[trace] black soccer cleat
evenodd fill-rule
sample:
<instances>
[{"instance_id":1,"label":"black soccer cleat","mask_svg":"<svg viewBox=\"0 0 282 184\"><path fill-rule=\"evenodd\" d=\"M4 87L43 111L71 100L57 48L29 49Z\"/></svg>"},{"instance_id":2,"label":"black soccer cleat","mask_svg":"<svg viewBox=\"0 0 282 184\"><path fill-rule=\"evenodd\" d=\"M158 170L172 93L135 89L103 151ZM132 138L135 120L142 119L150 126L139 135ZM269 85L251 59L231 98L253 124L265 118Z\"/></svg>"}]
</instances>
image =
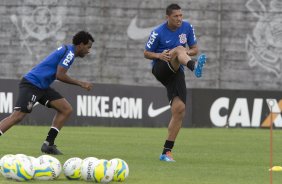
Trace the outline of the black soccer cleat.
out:
<instances>
[{"instance_id":1,"label":"black soccer cleat","mask_svg":"<svg viewBox=\"0 0 282 184\"><path fill-rule=\"evenodd\" d=\"M50 145L50 146L45 143L44 142L41 148L41 150L43 153L55 155L63 155L63 153L58 150L56 145Z\"/></svg>"}]
</instances>

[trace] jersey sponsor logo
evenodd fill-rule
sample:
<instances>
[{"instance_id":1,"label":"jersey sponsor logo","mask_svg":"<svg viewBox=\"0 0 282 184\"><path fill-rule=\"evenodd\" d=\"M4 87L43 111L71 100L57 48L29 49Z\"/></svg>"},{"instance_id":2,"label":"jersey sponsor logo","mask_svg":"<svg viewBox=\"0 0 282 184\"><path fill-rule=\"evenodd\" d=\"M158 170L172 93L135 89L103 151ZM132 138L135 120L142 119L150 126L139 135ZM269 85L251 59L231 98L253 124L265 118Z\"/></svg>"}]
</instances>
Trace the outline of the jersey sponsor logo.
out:
<instances>
[{"instance_id":1,"label":"jersey sponsor logo","mask_svg":"<svg viewBox=\"0 0 282 184\"><path fill-rule=\"evenodd\" d=\"M249 104L247 98L239 98L235 99L234 106L230 105L230 98L226 97L221 97L216 99L211 106L210 111L210 119L213 124L217 127L238 127L236 126L245 127L269 127L271 118L275 127L282 127L282 119L281 115L282 103L282 99L278 101L275 99L270 99L256 98L252 100L254 104ZM263 108L266 104L268 108L269 113L265 119L263 119ZM271 101L272 105L269 105Z\"/></svg>"},{"instance_id":2,"label":"jersey sponsor logo","mask_svg":"<svg viewBox=\"0 0 282 184\"><path fill-rule=\"evenodd\" d=\"M153 107L153 103L154 102L150 103L148 110L148 116L150 117L154 117L158 116L163 113L169 109L170 109L170 105L169 105L155 109Z\"/></svg>"},{"instance_id":3,"label":"jersey sponsor logo","mask_svg":"<svg viewBox=\"0 0 282 184\"><path fill-rule=\"evenodd\" d=\"M153 44L158 35L158 32L157 34L154 30L151 34L149 39L147 43L147 47L150 48L151 48L151 47Z\"/></svg>"},{"instance_id":4,"label":"jersey sponsor logo","mask_svg":"<svg viewBox=\"0 0 282 184\"><path fill-rule=\"evenodd\" d=\"M71 61L74 57L74 53L71 51L69 51L69 52L64 60L62 64L68 67Z\"/></svg>"},{"instance_id":5,"label":"jersey sponsor logo","mask_svg":"<svg viewBox=\"0 0 282 184\"><path fill-rule=\"evenodd\" d=\"M187 39L186 34L182 33L183 34L179 35L179 42L182 44L186 44L187 43Z\"/></svg>"}]
</instances>

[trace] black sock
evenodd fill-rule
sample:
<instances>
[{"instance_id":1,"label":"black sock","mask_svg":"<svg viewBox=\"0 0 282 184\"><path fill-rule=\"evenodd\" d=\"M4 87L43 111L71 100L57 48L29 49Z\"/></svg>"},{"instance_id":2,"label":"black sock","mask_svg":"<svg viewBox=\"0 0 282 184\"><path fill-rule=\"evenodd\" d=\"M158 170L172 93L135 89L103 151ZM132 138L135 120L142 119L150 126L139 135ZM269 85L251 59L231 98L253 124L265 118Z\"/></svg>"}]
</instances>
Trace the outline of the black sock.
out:
<instances>
[{"instance_id":1,"label":"black sock","mask_svg":"<svg viewBox=\"0 0 282 184\"><path fill-rule=\"evenodd\" d=\"M0 129L0 136L4 134L3 133Z\"/></svg>"},{"instance_id":2,"label":"black sock","mask_svg":"<svg viewBox=\"0 0 282 184\"><path fill-rule=\"evenodd\" d=\"M187 63L187 67L192 71L194 71L195 65L196 62L193 60L189 60Z\"/></svg>"},{"instance_id":3,"label":"black sock","mask_svg":"<svg viewBox=\"0 0 282 184\"><path fill-rule=\"evenodd\" d=\"M46 138L46 142L50 143L48 144L50 145L54 145L54 141L56 137L59 132L59 130L57 128L53 127L51 127L48 133L48 136Z\"/></svg>"},{"instance_id":4,"label":"black sock","mask_svg":"<svg viewBox=\"0 0 282 184\"><path fill-rule=\"evenodd\" d=\"M162 154L166 154L166 152L171 151L174 145L174 141L172 141L166 140L165 145L164 143L164 148Z\"/></svg>"}]
</instances>

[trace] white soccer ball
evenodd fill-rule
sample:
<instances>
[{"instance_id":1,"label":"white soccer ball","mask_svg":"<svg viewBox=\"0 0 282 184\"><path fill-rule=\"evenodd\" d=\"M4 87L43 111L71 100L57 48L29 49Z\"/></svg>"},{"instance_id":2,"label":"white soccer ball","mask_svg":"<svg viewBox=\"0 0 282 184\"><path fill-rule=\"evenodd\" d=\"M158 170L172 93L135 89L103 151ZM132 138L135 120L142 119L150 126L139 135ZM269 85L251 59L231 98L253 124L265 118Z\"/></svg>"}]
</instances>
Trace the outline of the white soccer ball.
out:
<instances>
[{"instance_id":1,"label":"white soccer ball","mask_svg":"<svg viewBox=\"0 0 282 184\"><path fill-rule=\"evenodd\" d=\"M42 155L37 158L38 159L40 164L50 162L50 163L54 162L55 163L60 164L60 161L56 158L52 156L48 155Z\"/></svg>"},{"instance_id":2,"label":"white soccer ball","mask_svg":"<svg viewBox=\"0 0 282 184\"><path fill-rule=\"evenodd\" d=\"M11 175L12 179L14 179L18 181L27 181L33 179L34 172L33 165L31 161L27 156L23 155L16 155L13 160L12 163Z\"/></svg>"},{"instance_id":3,"label":"white soccer ball","mask_svg":"<svg viewBox=\"0 0 282 184\"><path fill-rule=\"evenodd\" d=\"M118 181L120 182L125 181L126 177L127 178L129 174L129 168L127 163L123 160L118 158L113 158L115 159L110 160L111 164L114 169L114 172L113 181Z\"/></svg>"},{"instance_id":4,"label":"white soccer ball","mask_svg":"<svg viewBox=\"0 0 282 184\"><path fill-rule=\"evenodd\" d=\"M4 155L0 160L0 171L3 176L8 179L12 179L11 172L11 171L13 167L13 163L14 155L10 154L6 154L8 155Z\"/></svg>"},{"instance_id":5,"label":"white soccer ball","mask_svg":"<svg viewBox=\"0 0 282 184\"><path fill-rule=\"evenodd\" d=\"M60 175L62 171L62 167L60 161L54 157L53 157L49 155L43 155L39 157L38 157L36 162L34 162L34 171L35 169L34 178L36 180L52 180L57 179Z\"/></svg>"},{"instance_id":6,"label":"white soccer ball","mask_svg":"<svg viewBox=\"0 0 282 184\"><path fill-rule=\"evenodd\" d=\"M38 162L37 158L36 158L32 156L27 156L30 160L32 163L33 164L36 162Z\"/></svg>"},{"instance_id":7,"label":"white soccer ball","mask_svg":"<svg viewBox=\"0 0 282 184\"><path fill-rule=\"evenodd\" d=\"M112 181L114 174L114 169L109 161L104 159L102 159L98 161L98 162L94 167L93 173L94 181L98 183L110 183L108 182Z\"/></svg>"},{"instance_id":8,"label":"white soccer ball","mask_svg":"<svg viewBox=\"0 0 282 184\"><path fill-rule=\"evenodd\" d=\"M82 162L81 169L81 178L86 181L94 181L93 173L94 169L94 167L97 163L97 161L100 161L95 157L89 157L85 158Z\"/></svg>"},{"instance_id":9,"label":"white soccer ball","mask_svg":"<svg viewBox=\"0 0 282 184\"><path fill-rule=\"evenodd\" d=\"M63 168L63 170L65 175L67 179L72 180L79 180L81 177L81 173L82 159L81 159L77 157L74 157L69 159L64 163Z\"/></svg>"},{"instance_id":10,"label":"white soccer ball","mask_svg":"<svg viewBox=\"0 0 282 184\"><path fill-rule=\"evenodd\" d=\"M28 158L28 156L24 154L18 154L14 155L15 157L20 158L25 158L23 159Z\"/></svg>"}]
</instances>

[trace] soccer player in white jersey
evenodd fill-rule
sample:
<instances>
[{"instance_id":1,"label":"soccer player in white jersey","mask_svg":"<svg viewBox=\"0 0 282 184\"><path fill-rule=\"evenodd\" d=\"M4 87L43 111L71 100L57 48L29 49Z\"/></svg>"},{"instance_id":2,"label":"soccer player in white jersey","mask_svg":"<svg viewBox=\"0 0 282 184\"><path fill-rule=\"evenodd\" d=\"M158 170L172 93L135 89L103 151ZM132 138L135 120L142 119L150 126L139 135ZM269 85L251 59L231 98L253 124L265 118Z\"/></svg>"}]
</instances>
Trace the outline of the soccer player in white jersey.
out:
<instances>
[{"instance_id":1,"label":"soccer player in white jersey","mask_svg":"<svg viewBox=\"0 0 282 184\"><path fill-rule=\"evenodd\" d=\"M168 126L168 133L160 159L161 161L174 162L171 152L180 129L181 128L183 119L185 114L186 102L186 88L184 72L185 66L192 71L194 71L195 77L201 77L203 67L206 61L206 58L204 54L200 55L197 61L192 60L190 56L194 56L198 54L197 40L195 35L193 26L188 22L183 20L183 14L180 6L176 4L171 4L166 9L166 21L153 30L145 46L144 58L152 60L152 72L156 79L162 83L166 87L168 99L171 107L172 116Z\"/></svg>"},{"instance_id":2,"label":"soccer player in white jersey","mask_svg":"<svg viewBox=\"0 0 282 184\"><path fill-rule=\"evenodd\" d=\"M4 119L0 123L0 135L1 135L14 125L20 122L27 114L31 112L34 105L37 102L49 108L53 108L57 111L52 123L52 125L44 142L40 150L44 153L57 155L62 153L57 148L54 142L57 135L72 112L72 108L68 101L52 88L50 86L54 81L56 79L65 83L76 85L88 90L92 89L93 85L92 83L75 79L67 75L68 70L74 61L76 57L83 57L89 53L94 41L93 37L87 31L80 31L74 35L72 44L64 45L55 50L25 75L20 82L19 87L19 95L14 110L11 115Z\"/></svg>"}]
</instances>

